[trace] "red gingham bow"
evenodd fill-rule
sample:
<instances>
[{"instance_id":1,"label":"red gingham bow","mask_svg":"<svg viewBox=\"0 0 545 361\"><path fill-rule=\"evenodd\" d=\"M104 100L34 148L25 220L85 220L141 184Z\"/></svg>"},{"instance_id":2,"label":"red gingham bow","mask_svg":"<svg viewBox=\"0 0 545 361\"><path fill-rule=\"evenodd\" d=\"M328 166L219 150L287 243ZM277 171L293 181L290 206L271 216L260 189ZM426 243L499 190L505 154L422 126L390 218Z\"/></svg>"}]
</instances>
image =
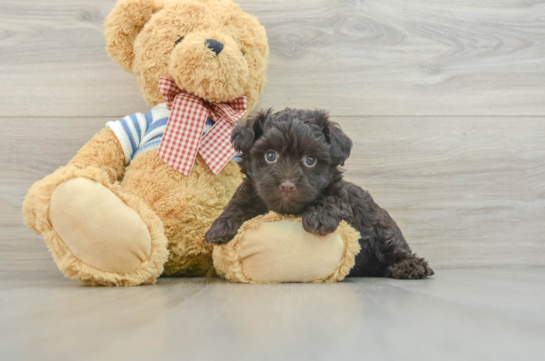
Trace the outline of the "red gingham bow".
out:
<instances>
[{"instance_id":1,"label":"red gingham bow","mask_svg":"<svg viewBox=\"0 0 545 361\"><path fill-rule=\"evenodd\" d=\"M228 162L236 153L232 146L230 141L232 129L235 123L247 111L247 97L243 96L232 101L224 103L209 103L179 88L174 81L161 76L159 83L159 88L164 98L167 107L171 112L158 152L159 157L173 168L188 176L191 172L197 153L199 151L203 159L210 168L214 174L218 174ZM216 123L202 138L202 133L207 117L211 118Z\"/></svg>"}]
</instances>

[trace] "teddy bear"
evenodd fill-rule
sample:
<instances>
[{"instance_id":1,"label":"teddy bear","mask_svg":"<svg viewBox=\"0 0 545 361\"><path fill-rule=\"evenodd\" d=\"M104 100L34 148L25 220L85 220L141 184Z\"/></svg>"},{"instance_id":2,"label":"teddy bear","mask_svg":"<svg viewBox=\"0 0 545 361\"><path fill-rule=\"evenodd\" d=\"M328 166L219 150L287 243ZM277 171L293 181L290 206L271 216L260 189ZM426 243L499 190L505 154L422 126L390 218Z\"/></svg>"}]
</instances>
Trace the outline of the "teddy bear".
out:
<instances>
[{"instance_id":1,"label":"teddy bear","mask_svg":"<svg viewBox=\"0 0 545 361\"><path fill-rule=\"evenodd\" d=\"M43 236L60 270L67 276L88 285L119 286L153 284L160 275L195 276L210 276L215 274L212 258L213 246L204 243L204 234L230 199L242 179L230 141L230 133L233 123L253 110L264 88L269 51L265 29L255 17L242 11L238 5L229 0L119 0L105 21L105 35L109 56L126 71L134 74L142 96L152 108L148 114L137 113L109 123L84 146L68 164L33 185L24 201L23 213L26 226Z\"/></svg>"},{"instance_id":2,"label":"teddy bear","mask_svg":"<svg viewBox=\"0 0 545 361\"><path fill-rule=\"evenodd\" d=\"M265 84L269 51L265 30L255 17L245 13L230 0L119 0L105 22L105 36L109 55L116 63L135 76L142 95L152 109L147 114L137 113L106 124L105 128L82 147L68 164L33 185L24 201L23 214L26 226L43 236L59 268L65 275L86 285L123 286L154 284L159 276L220 276L233 282L248 283L305 282L334 282L342 280L348 273L359 250L359 233L343 222L335 233L322 237L304 232L300 218L272 213L247 220L231 243L219 246L207 245L204 235L227 204L243 180L230 139L232 127L237 120L245 118L256 106Z\"/></svg>"}]
</instances>

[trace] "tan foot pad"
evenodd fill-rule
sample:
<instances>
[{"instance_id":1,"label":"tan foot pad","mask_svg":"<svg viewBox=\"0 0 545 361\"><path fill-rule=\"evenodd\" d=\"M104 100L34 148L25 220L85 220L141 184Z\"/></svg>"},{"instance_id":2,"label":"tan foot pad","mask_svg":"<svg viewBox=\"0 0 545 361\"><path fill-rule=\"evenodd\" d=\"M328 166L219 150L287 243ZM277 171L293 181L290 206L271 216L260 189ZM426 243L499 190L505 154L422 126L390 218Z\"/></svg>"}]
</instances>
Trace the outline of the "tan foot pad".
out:
<instances>
[{"instance_id":1,"label":"tan foot pad","mask_svg":"<svg viewBox=\"0 0 545 361\"><path fill-rule=\"evenodd\" d=\"M359 242L359 233L343 221L335 232L322 237L308 233L303 229L300 218L289 216L283 216L270 212L269 214L257 217L244 223L233 240L226 244L215 247L213 254L214 265L218 273L223 277L233 282L250 283L311 282L335 282L343 279L354 264L355 258L360 249Z\"/></svg>"},{"instance_id":2,"label":"tan foot pad","mask_svg":"<svg viewBox=\"0 0 545 361\"><path fill-rule=\"evenodd\" d=\"M75 256L83 262L102 271L121 273L135 270L142 262L148 259L151 251L151 238L147 227L138 214L110 190L101 184L85 178L75 178L59 185L51 196L50 218L54 228L62 240Z\"/></svg>"}]
</instances>

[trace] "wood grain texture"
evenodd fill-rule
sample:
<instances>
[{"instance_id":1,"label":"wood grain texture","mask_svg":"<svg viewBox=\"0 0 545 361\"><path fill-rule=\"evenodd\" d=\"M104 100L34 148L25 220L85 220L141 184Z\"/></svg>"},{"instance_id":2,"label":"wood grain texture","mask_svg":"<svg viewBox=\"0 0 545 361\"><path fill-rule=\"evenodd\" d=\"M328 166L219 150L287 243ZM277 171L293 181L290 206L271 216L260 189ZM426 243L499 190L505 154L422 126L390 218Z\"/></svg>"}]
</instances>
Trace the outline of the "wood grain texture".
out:
<instances>
[{"instance_id":1,"label":"wood grain texture","mask_svg":"<svg viewBox=\"0 0 545 361\"><path fill-rule=\"evenodd\" d=\"M0 272L0 351L3 359L12 361L41 359L48 360L204 360L242 361L249 360L403 360L407 361L438 360L452 361L513 360L540 360L545 352L543 340L545 336L545 268L507 269L460 269L439 271L433 279L410 281L369 278L352 279L336 284L245 285L228 283L217 279L161 278L155 287L101 288L79 287L77 282L66 280L59 274L30 272L17 274Z\"/></svg>"},{"instance_id":2,"label":"wood grain texture","mask_svg":"<svg viewBox=\"0 0 545 361\"><path fill-rule=\"evenodd\" d=\"M545 101L545 1L541 0L240 0L243 9L258 16L268 31L271 53L268 82L259 107L317 107L329 109L355 143L345 177L369 190L377 202L396 219L414 251L428 259L436 271L435 277L418 282L368 278L327 285L237 285L214 279L160 278L157 286L130 288L86 288L62 277L41 238L24 227L20 207L29 186L64 164L108 121L149 108L141 98L134 77L120 69L106 56L102 22L116 0L0 0L0 127L4 136L0 144L0 359L110 360L189 359L255 360L260 359L305 360L360 359L383 360L538 360L545 352L542 341L545 335Z\"/></svg>"},{"instance_id":3,"label":"wood grain texture","mask_svg":"<svg viewBox=\"0 0 545 361\"><path fill-rule=\"evenodd\" d=\"M22 203L30 186L35 182L50 174L59 167L65 165L88 140L103 127L110 118L0 118L0 127L4 127L5 134L9 134L5 142L0 143L0 270L12 269L23 270L52 270L56 267L41 236L35 234L24 226L22 216Z\"/></svg>"},{"instance_id":4,"label":"wood grain texture","mask_svg":"<svg viewBox=\"0 0 545 361\"><path fill-rule=\"evenodd\" d=\"M476 1L422 0L407 2L403 0L240 0L243 9L258 16L267 29L271 50L269 80L259 107L321 107L330 109L334 115L545 115L545 17L545 2L537 0L488 0ZM102 22L114 5L116 0L26 0L1 0L0 9L0 116L121 116L145 109L132 75L125 73L108 59L105 49Z\"/></svg>"},{"instance_id":5,"label":"wood grain texture","mask_svg":"<svg viewBox=\"0 0 545 361\"><path fill-rule=\"evenodd\" d=\"M354 142L352 154L347 163L346 178L370 191L378 204L387 209L400 226L414 251L428 259L434 268L490 266L545 265L545 147L545 118L524 118L496 117L486 118L438 117L413 118L409 117L335 117ZM21 119L0 119L0 126L10 137L0 143L0 163L2 171L0 182L0 270L53 269L54 265L41 239L23 226L21 218L21 204L30 185L66 163L85 142L111 118L26 118L24 127L20 126Z\"/></svg>"},{"instance_id":6,"label":"wood grain texture","mask_svg":"<svg viewBox=\"0 0 545 361\"><path fill-rule=\"evenodd\" d=\"M369 190L378 204L387 209L400 226L413 249L440 267L507 265L545 265L545 142L545 118L460 118L456 117L394 118L343 118L337 119L354 143L353 154L347 162L347 179Z\"/></svg>"},{"instance_id":7,"label":"wood grain texture","mask_svg":"<svg viewBox=\"0 0 545 361\"><path fill-rule=\"evenodd\" d=\"M269 80L259 107L317 107L329 109L356 143L348 165L347 178L370 190L378 203L392 213L416 252L428 258L436 268L505 265L543 265L545 257L545 145L545 31L545 1L505 0L462 1L430 0L406 1L396 0L240 0L243 9L258 16L267 30L271 48ZM103 19L115 5L115 0L26 0L0 0L0 127L7 136L0 144L0 270L52 270L56 268L41 239L22 226L21 203L30 185L66 163L85 142L109 120L149 108L141 98L134 79L108 59L103 36Z\"/></svg>"}]
</instances>

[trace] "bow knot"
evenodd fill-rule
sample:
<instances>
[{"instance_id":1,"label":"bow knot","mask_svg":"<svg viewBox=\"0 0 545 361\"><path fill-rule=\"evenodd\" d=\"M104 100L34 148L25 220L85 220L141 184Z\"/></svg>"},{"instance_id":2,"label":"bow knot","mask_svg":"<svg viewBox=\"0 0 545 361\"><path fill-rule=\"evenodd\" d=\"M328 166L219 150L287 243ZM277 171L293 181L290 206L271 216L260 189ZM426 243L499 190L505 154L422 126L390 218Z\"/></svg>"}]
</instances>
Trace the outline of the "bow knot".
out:
<instances>
[{"instance_id":1,"label":"bow knot","mask_svg":"<svg viewBox=\"0 0 545 361\"><path fill-rule=\"evenodd\" d=\"M232 129L237 120L243 116L247 109L247 97L244 96L225 103L210 103L179 88L174 81L161 76L159 83L159 88L164 98L167 107L171 112L158 152L159 156L173 168L188 176L191 172L197 153L200 153L204 161L210 168L214 174L218 174L221 170L236 153L230 141ZM214 126L203 136L204 125L208 116L215 122Z\"/></svg>"}]
</instances>

